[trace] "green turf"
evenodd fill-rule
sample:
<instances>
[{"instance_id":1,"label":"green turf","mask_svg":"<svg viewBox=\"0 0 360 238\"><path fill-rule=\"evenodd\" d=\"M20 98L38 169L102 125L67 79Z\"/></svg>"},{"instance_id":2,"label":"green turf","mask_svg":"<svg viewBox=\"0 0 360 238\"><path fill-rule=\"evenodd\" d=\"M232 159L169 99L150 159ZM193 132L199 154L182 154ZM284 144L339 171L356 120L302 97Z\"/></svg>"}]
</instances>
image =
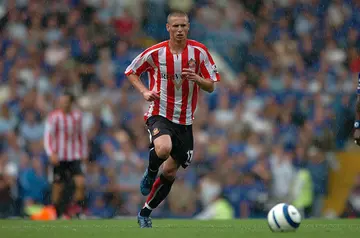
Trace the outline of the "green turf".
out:
<instances>
[{"instance_id":1,"label":"green turf","mask_svg":"<svg viewBox=\"0 0 360 238\"><path fill-rule=\"evenodd\" d=\"M360 220L309 220L303 221L299 229L293 233L272 233L269 229L265 220L242 220L220 221L171 220L153 220L154 229L139 229L135 220L82 220L41 222L18 220L0 220L0 238L93 238L122 238L126 237L137 238L198 238L202 237L207 238L226 238L231 237L242 238L247 237L256 238L279 237L328 238L343 238L360 237Z\"/></svg>"}]
</instances>

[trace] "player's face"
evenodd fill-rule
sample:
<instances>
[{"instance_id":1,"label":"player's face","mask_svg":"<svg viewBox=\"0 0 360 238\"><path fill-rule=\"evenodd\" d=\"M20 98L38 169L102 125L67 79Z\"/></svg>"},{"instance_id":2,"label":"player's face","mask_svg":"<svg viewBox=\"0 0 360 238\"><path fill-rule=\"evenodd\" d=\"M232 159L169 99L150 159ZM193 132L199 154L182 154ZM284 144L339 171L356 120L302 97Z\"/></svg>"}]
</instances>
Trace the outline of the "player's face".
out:
<instances>
[{"instance_id":1,"label":"player's face","mask_svg":"<svg viewBox=\"0 0 360 238\"><path fill-rule=\"evenodd\" d=\"M59 105L62 110L69 111L71 109L72 103L70 97L66 95L64 95L60 97L59 101Z\"/></svg>"},{"instance_id":2,"label":"player's face","mask_svg":"<svg viewBox=\"0 0 360 238\"><path fill-rule=\"evenodd\" d=\"M168 31L170 35L170 39L174 39L178 41L186 40L187 38L188 33L190 25L187 17L185 16L173 16L172 18L171 16L166 26Z\"/></svg>"}]
</instances>

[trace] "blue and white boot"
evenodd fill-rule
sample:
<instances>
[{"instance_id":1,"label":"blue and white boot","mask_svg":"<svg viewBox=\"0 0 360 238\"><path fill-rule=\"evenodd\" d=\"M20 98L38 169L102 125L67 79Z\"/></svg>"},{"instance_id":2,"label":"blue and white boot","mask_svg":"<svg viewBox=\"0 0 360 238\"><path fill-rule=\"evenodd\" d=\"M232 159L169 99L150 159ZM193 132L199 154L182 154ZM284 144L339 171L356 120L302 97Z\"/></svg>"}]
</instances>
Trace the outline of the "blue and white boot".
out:
<instances>
[{"instance_id":1,"label":"blue and white boot","mask_svg":"<svg viewBox=\"0 0 360 238\"><path fill-rule=\"evenodd\" d=\"M144 217L139 214L141 213L138 213L137 219L138 221L138 225L139 223L140 228L152 228L152 221L150 217Z\"/></svg>"}]
</instances>

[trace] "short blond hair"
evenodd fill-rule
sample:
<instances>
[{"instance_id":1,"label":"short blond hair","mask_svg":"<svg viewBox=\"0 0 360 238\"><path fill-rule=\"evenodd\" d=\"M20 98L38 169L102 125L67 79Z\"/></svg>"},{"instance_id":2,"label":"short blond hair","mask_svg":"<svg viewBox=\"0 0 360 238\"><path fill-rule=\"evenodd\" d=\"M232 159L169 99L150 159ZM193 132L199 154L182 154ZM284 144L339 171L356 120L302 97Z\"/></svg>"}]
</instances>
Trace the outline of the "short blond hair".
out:
<instances>
[{"instance_id":1,"label":"short blond hair","mask_svg":"<svg viewBox=\"0 0 360 238\"><path fill-rule=\"evenodd\" d=\"M185 17L189 19L188 14L186 12L179 10L176 10L172 11L172 12L168 14L167 21L168 22L170 21L168 20L172 17Z\"/></svg>"}]
</instances>

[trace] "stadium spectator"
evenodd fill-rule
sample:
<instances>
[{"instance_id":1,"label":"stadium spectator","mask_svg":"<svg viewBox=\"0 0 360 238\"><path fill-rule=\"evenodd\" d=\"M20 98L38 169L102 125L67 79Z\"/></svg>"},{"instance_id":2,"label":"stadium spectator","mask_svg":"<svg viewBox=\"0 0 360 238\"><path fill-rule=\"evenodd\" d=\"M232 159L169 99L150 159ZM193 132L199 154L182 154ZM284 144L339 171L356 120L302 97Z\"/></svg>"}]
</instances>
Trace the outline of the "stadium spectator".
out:
<instances>
[{"instance_id":1,"label":"stadium spectator","mask_svg":"<svg viewBox=\"0 0 360 238\"><path fill-rule=\"evenodd\" d=\"M2 218L6 218L12 215L12 212L14 212L14 207L16 196L16 187L17 187L16 183L18 175L18 170L17 166L14 162L10 161L7 155L3 153L0 156L0 199L0 215Z\"/></svg>"},{"instance_id":2,"label":"stadium spectator","mask_svg":"<svg viewBox=\"0 0 360 238\"><path fill-rule=\"evenodd\" d=\"M196 208L196 202L195 202L197 199L195 191L192 188L186 181L184 177L180 177L175 183L172 189L172 193L170 193L168 198L169 200L169 211L171 215L175 218L190 217L195 214Z\"/></svg>"},{"instance_id":3,"label":"stadium spectator","mask_svg":"<svg viewBox=\"0 0 360 238\"><path fill-rule=\"evenodd\" d=\"M21 171L21 173L19 176L19 185L21 188L22 194L24 201L24 206L29 206L35 204L45 204L46 200L45 194L46 195L49 188L48 185L48 181L45 175L45 171L41 162L39 159L32 159L32 166L29 168Z\"/></svg>"},{"instance_id":4,"label":"stadium spectator","mask_svg":"<svg viewBox=\"0 0 360 238\"><path fill-rule=\"evenodd\" d=\"M286 201L290 202L290 194L296 172L293 163L293 154L285 148L284 150L281 145L277 145L273 150L273 155L270 159L271 168L272 176L272 183L273 181L271 192L272 196L274 200L274 204L280 203L282 201Z\"/></svg>"}]
</instances>

